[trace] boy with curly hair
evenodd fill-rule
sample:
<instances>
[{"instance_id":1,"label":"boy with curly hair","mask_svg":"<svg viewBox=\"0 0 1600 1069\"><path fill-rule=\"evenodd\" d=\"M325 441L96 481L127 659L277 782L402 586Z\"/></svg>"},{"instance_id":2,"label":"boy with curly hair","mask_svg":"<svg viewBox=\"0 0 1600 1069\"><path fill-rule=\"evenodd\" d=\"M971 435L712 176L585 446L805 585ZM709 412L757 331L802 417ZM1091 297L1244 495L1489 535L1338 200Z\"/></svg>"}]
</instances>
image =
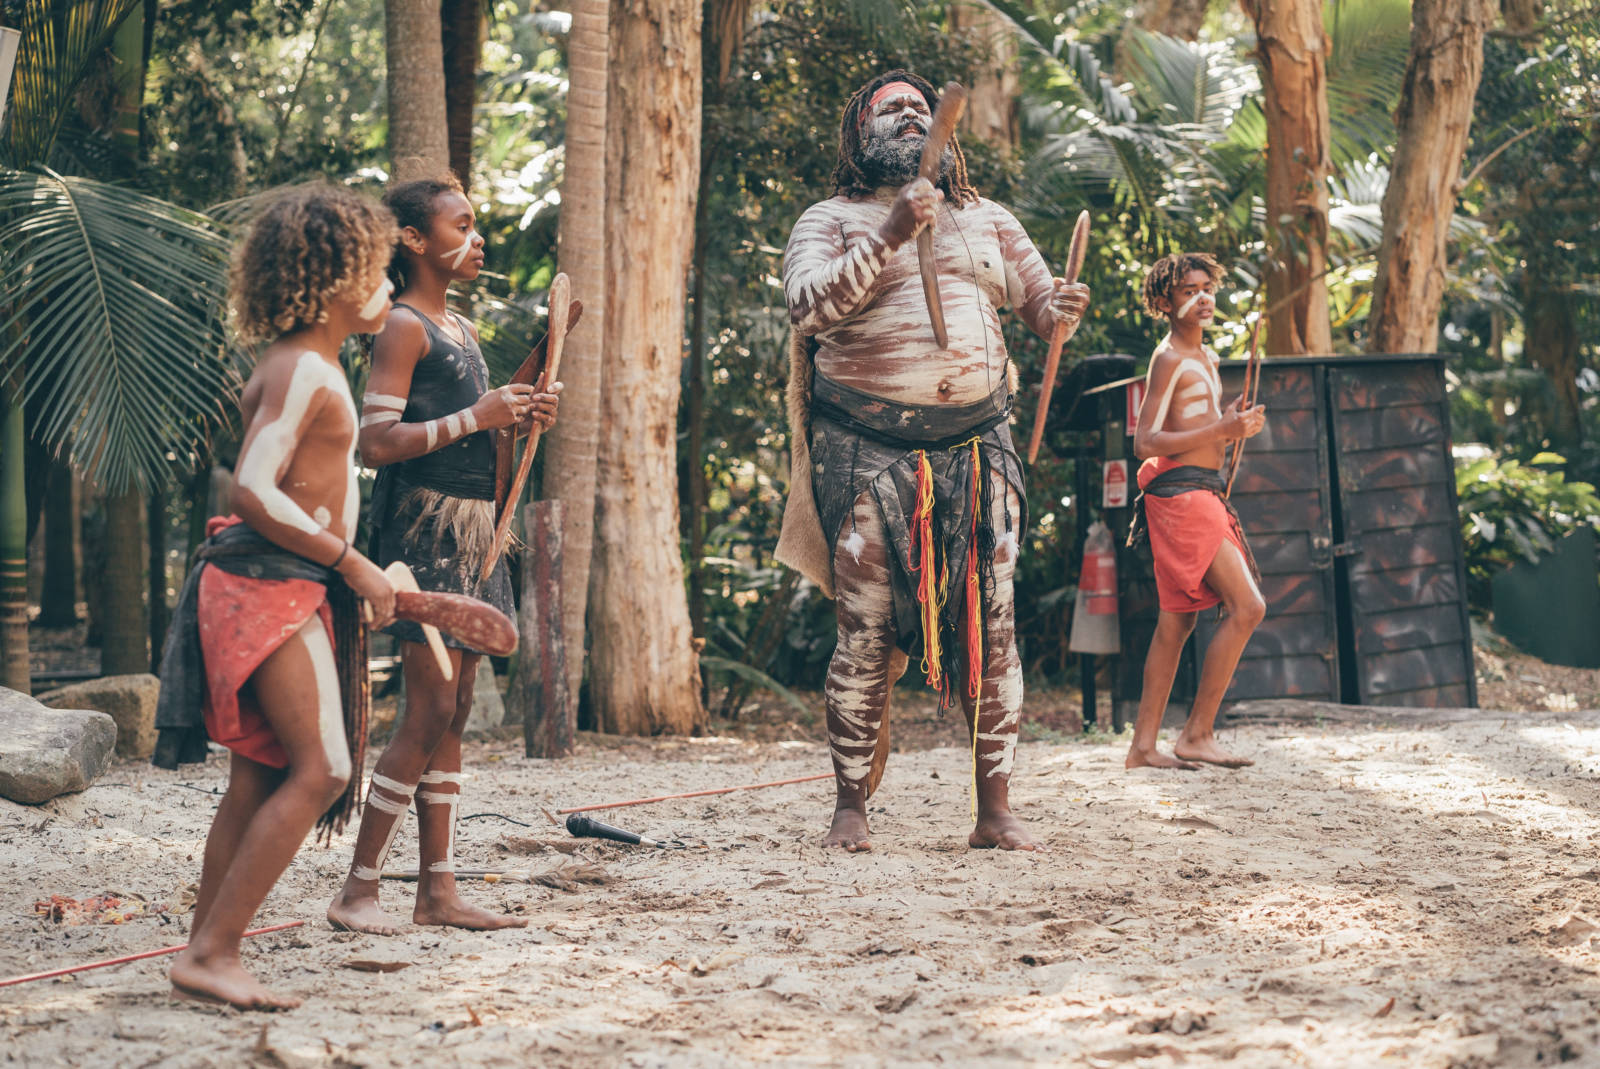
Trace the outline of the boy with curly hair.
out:
<instances>
[{"instance_id":1,"label":"boy with curly hair","mask_svg":"<svg viewBox=\"0 0 1600 1069\"><path fill-rule=\"evenodd\" d=\"M1169 319L1172 330L1156 347L1146 377L1146 392L1134 433L1134 454L1144 461L1137 476L1141 492L1129 543L1149 533L1160 611L1145 663L1142 693L1126 767L1196 769L1198 761L1235 769L1254 763L1218 747L1213 728L1218 708L1246 643L1266 612L1255 566L1235 512L1227 501L1221 469L1226 444L1259 434L1264 426L1264 406L1245 407L1242 397L1224 406L1216 355L1204 346L1203 330L1214 318L1216 288L1223 271L1207 253L1167 255L1151 267L1143 286L1143 306L1152 317ZM1208 648L1190 715L1169 757L1157 751L1157 737L1183 648L1194 629L1198 612L1221 603L1226 614Z\"/></svg>"},{"instance_id":2,"label":"boy with curly hair","mask_svg":"<svg viewBox=\"0 0 1600 1069\"><path fill-rule=\"evenodd\" d=\"M386 269L397 229L388 210L347 190L316 184L281 193L262 213L233 257L230 299L243 340L266 343L241 397L244 430L232 494L235 516L214 518L183 590L163 657L157 765L204 760L207 736L231 750L229 783L208 836L188 946L171 965L170 978L176 994L251 1009L290 1009L301 1000L267 990L240 962L240 942L250 920L315 824L330 834L341 827L353 808L366 727L366 622L380 627L393 616L394 590L382 571L349 543L358 523L359 498L353 461L359 425L338 354L348 334L380 330L390 306Z\"/></svg>"}]
</instances>

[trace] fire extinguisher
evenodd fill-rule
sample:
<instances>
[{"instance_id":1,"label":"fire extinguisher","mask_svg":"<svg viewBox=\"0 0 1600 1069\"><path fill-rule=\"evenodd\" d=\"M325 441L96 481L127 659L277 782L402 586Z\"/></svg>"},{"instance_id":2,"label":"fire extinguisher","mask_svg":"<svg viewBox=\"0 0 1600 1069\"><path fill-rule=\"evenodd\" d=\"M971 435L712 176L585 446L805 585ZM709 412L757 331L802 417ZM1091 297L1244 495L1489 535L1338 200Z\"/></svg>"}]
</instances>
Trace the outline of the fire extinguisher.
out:
<instances>
[{"instance_id":1,"label":"fire extinguisher","mask_svg":"<svg viewBox=\"0 0 1600 1069\"><path fill-rule=\"evenodd\" d=\"M1111 654L1120 653L1120 633L1118 621L1115 547L1111 533L1103 521L1095 521L1087 533L1068 648L1078 653Z\"/></svg>"}]
</instances>

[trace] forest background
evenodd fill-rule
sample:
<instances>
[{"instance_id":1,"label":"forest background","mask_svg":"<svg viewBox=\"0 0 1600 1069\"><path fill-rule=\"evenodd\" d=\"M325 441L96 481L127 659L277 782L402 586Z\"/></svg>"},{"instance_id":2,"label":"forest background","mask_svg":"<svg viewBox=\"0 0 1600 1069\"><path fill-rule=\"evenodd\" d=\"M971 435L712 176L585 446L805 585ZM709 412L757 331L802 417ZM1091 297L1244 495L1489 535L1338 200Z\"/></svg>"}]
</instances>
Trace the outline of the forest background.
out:
<instances>
[{"instance_id":1,"label":"forest background","mask_svg":"<svg viewBox=\"0 0 1600 1069\"><path fill-rule=\"evenodd\" d=\"M583 726L639 734L703 730L711 714L734 718L753 691L818 686L834 642L831 603L772 560L788 474L786 314L777 280L789 227L829 187L840 108L861 82L894 65L971 86L974 104L962 134L978 189L1015 210L1049 262L1060 265L1077 211L1092 212L1094 239L1084 273L1095 305L1068 352L1148 355L1164 330L1138 307L1143 268L1169 250L1210 250L1230 271L1215 345L1225 357L1244 355L1250 317L1267 307L1266 353L1447 352L1463 526L1479 608L1487 608L1487 576L1579 524L1600 525L1600 154L1600 7L1582 0L1327 0L1005 2L574 0L569 7L517 0L3 0L0 15L25 36L0 151L0 358L6 416L0 444L0 685L29 689L29 629L79 627L105 675L149 670L212 498L213 468L233 463L237 394L250 360L231 343L223 309L227 245L261 191L317 177L378 193L415 156L445 158L468 185L487 243L488 273L459 299L483 330L492 377L503 381L544 327L543 294L557 269L572 272L587 315L573 339L561 425L541 458L533 495L567 502L568 664ZM1017 583L1019 640L1030 678L1068 682L1077 669L1065 649L1075 584L1073 462L1048 453L1030 473L1031 525ZM1021 328L1006 335L1023 384L1018 411L1030 420L1045 344ZM1273 149L1300 125L1321 151ZM366 355L352 345L346 367L359 395Z\"/></svg>"}]
</instances>

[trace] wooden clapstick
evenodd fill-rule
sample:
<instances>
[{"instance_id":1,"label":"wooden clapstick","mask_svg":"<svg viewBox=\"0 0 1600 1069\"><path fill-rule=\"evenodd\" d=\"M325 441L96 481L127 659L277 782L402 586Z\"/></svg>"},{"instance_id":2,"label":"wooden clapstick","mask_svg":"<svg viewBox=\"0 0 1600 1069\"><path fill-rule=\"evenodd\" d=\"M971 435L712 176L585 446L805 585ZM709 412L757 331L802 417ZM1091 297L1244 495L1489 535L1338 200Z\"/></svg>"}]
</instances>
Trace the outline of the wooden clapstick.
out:
<instances>
[{"instance_id":1,"label":"wooden clapstick","mask_svg":"<svg viewBox=\"0 0 1600 1069\"><path fill-rule=\"evenodd\" d=\"M396 591L395 612L397 617L435 628L476 650L496 656L509 656L517 650L517 636L515 626L505 614L493 606L465 595L447 593Z\"/></svg>"},{"instance_id":2,"label":"wooden clapstick","mask_svg":"<svg viewBox=\"0 0 1600 1069\"><path fill-rule=\"evenodd\" d=\"M480 582L487 580L505 549L517 503L526 483L542 432L536 427L529 435L518 467L509 489L504 507L497 521L493 545L484 562L480 575ZM567 331L567 317L570 299L570 281L566 273L558 273L552 281L549 296L549 320L547 357L544 376L546 389L557 380L561 355Z\"/></svg>"},{"instance_id":3,"label":"wooden clapstick","mask_svg":"<svg viewBox=\"0 0 1600 1069\"><path fill-rule=\"evenodd\" d=\"M514 443L516 435L515 428L501 428L496 434L496 465L495 480L496 522L508 507L508 495L515 462ZM533 385L546 370L549 338L546 334L538 339L523 362L507 382ZM582 301L570 300L565 331L569 335L581 319L583 311Z\"/></svg>"},{"instance_id":4,"label":"wooden clapstick","mask_svg":"<svg viewBox=\"0 0 1600 1069\"><path fill-rule=\"evenodd\" d=\"M432 624L418 621L421 625L426 642L433 654L445 681L453 680L453 667L438 628ZM401 594L420 594L420 589L409 567L403 561L394 561L383 571L396 592L397 610Z\"/></svg>"},{"instance_id":5,"label":"wooden clapstick","mask_svg":"<svg viewBox=\"0 0 1600 1069\"><path fill-rule=\"evenodd\" d=\"M937 186L943 154L966 108L968 93L959 83L949 81L943 89L924 142L918 174ZM948 348L948 338L937 277L937 266L933 245L933 230L931 225L923 228L917 238L919 267L935 339L940 350Z\"/></svg>"},{"instance_id":6,"label":"wooden clapstick","mask_svg":"<svg viewBox=\"0 0 1600 1069\"><path fill-rule=\"evenodd\" d=\"M1054 386L1058 374L1061 354L1067 336L1067 324L1058 321L1053 327L1045 364L1041 393L1035 420L1031 432L1027 458L1030 464L1035 462L1041 443ZM1075 225L1063 278L1069 284L1077 281L1086 256L1090 225L1090 213L1086 210L1080 212Z\"/></svg>"}]
</instances>

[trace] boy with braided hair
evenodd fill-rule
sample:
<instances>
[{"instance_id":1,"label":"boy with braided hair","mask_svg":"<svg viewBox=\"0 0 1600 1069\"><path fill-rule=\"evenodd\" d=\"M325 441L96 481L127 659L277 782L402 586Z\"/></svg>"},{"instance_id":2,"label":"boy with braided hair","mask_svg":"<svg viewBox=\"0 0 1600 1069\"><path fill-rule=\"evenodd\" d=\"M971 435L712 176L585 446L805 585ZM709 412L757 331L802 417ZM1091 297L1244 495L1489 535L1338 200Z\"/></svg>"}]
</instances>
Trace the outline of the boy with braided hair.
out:
<instances>
[{"instance_id":1,"label":"boy with braided hair","mask_svg":"<svg viewBox=\"0 0 1600 1069\"><path fill-rule=\"evenodd\" d=\"M1244 407L1243 397L1224 407L1216 355L1204 346L1203 330L1214 318L1216 288L1223 271L1209 254L1190 253L1165 256L1151 267L1143 285L1143 303L1151 317L1170 320L1171 331L1157 346L1146 376L1146 392L1134 435L1134 455L1144 460L1137 476L1140 490L1130 544L1149 533L1160 611L1145 664L1142 695L1126 765L1195 770L1198 761L1235 769L1254 763L1219 748L1212 725L1245 645L1265 613L1254 562L1234 511L1228 503L1221 469L1226 444L1259 434L1264 426L1264 406ZM1191 714L1169 757L1157 751L1157 737L1183 648L1194 628L1199 612L1221 603L1226 614L1208 648Z\"/></svg>"}]
</instances>

